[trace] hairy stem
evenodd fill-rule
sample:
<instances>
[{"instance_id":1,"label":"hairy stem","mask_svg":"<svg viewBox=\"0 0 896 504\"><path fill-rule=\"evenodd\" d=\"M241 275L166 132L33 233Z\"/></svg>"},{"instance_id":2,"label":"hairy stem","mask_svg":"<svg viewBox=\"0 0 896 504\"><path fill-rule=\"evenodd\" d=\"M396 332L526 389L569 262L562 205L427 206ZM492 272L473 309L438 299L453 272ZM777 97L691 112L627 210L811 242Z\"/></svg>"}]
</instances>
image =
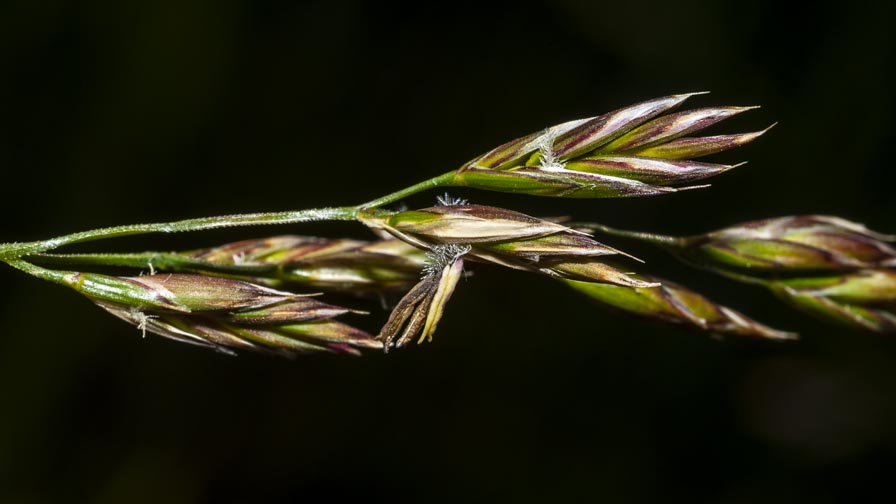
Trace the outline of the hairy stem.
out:
<instances>
[{"instance_id":1,"label":"hairy stem","mask_svg":"<svg viewBox=\"0 0 896 504\"><path fill-rule=\"evenodd\" d=\"M376 199L358 206L359 208L368 209L372 209L393 203L411 195L427 190L443 187L453 187L458 185L456 182L456 172L453 170L444 174L408 187L385 196Z\"/></svg>"},{"instance_id":2,"label":"hairy stem","mask_svg":"<svg viewBox=\"0 0 896 504\"><path fill-rule=\"evenodd\" d=\"M49 251L65 245L118 237L155 233L177 233L243 226L276 225L318 221L350 221L357 220L361 209L370 210L395 202L410 195L430 189L455 185L454 171L452 171L363 204L356 206L311 209L294 211L233 215L190 219L172 222L128 225L96 229L60 236L46 240L33 242L0 244L0 261L9 262L15 258Z\"/></svg>"},{"instance_id":3,"label":"hairy stem","mask_svg":"<svg viewBox=\"0 0 896 504\"><path fill-rule=\"evenodd\" d=\"M128 225L96 229L61 236L42 241L0 245L0 259L7 262L11 259L27 255L48 251L65 245L118 237L155 233L175 233L243 226L267 225L332 220L350 221L356 218L358 207L337 207L285 212L246 214L191 219L166 223L157 223Z\"/></svg>"},{"instance_id":4,"label":"hairy stem","mask_svg":"<svg viewBox=\"0 0 896 504\"><path fill-rule=\"evenodd\" d=\"M13 258L5 261L11 266L32 276L55 283L63 285L67 285L66 277L72 272L57 271L46 269L17 258Z\"/></svg>"},{"instance_id":5,"label":"hairy stem","mask_svg":"<svg viewBox=\"0 0 896 504\"><path fill-rule=\"evenodd\" d=\"M71 267L94 266L103 266L152 269L181 272L199 272L241 276L264 277L278 274L279 266L275 264L254 264L250 265L234 264L222 264L189 257L175 253L157 252L149 251L134 253L102 253L72 254L36 254L29 256L29 260L40 265Z\"/></svg>"}]
</instances>

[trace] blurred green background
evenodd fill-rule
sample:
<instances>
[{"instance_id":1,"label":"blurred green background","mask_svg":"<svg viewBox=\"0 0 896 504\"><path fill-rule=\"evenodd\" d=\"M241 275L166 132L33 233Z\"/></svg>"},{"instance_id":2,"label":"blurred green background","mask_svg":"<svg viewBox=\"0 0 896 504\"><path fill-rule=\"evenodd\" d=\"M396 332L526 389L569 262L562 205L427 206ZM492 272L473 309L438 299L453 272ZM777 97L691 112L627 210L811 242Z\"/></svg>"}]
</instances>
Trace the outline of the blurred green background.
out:
<instances>
[{"instance_id":1,"label":"blurred green background","mask_svg":"<svg viewBox=\"0 0 896 504\"><path fill-rule=\"evenodd\" d=\"M752 163L715 179L711 189L646 200L569 201L458 191L458 195L539 215L569 215L617 226L674 233L698 232L754 218L800 213L831 213L865 223L877 230L896 232L891 150L894 133L894 30L884 3L815 2L791 11L776 2L551 2L535 3L204 0L139 2L34 0L0 6L0 215L0 241L22 241L100 226L231 213L357 203L450 169L497 144L540 128L666 94L710 90L690 105L763 105L718 129L729 133L780 125L752 145L716 159ZM470 500L645 502L678 499L722 503L864 500L881 491L891 495L896 450L896 341L833 328L793 313L758 290L695 272L648 248L608 239L645 259L653 272L688 284L771 325L804 333L794 344L716 340L678 329L648 325L596 309L574 293L538 277L482 267L458 288L433 344L365 358L313 356L290 362L250 355L231 358L140 333L65 290L0 267L0 501L10 503L71 502L252 502L350 499L398 502L464 502ZM89 248L126 250L191 248L276 233L369 236L359 225L341 223L123 239ZM412 197L410 205L429 205L435 194ZM386 316L377 312L365 327L376 330Z\"/></svg>"}]
</instances>

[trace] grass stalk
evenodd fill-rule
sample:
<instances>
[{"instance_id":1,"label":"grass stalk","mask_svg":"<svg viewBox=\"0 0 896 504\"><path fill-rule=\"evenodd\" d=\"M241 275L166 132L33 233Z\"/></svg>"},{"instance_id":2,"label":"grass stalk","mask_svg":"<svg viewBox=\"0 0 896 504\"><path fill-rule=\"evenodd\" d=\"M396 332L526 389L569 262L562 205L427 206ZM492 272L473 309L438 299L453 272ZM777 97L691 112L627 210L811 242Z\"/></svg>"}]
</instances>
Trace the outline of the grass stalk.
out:
<instances>
[{"instance_id":1,"label":"grass stalk","mask_svg":"<svg viewBox=\"0 0 896 504\"><path fill-rule=\"evenodd\" d=\"M96 266L135 268L148 268L176 272L200 272L242 276L263 277L275 274L280 266L276 264L263 265L257 264L224 264L188 257L181 254L161 252L138 252L134 253L97 253L75 254L35 254L29 257L29 260L41 265L73 267Z\"/></svg>"},{"instance_id":2,"label":"grass stalk","mask_svg":"<svg viewBox=\"0 0 896 504\"><path fill-rule=\"evenodd\" d=\"M46 252L67 245L119 237L157 233L177 233L236 227L267 225L279 225L321 221L356 221L362 209L369 212L385 205L393 203L411 195L427 190L442 187L455 186L453 171L416 184L360 205L352 206L310 209L295 211L243 214L190 219L172 222L129 225L101 228L64 235L46 240L21 243L0 244L0 261L8 262L19 257Z\"/></svg>"}]
</instances>

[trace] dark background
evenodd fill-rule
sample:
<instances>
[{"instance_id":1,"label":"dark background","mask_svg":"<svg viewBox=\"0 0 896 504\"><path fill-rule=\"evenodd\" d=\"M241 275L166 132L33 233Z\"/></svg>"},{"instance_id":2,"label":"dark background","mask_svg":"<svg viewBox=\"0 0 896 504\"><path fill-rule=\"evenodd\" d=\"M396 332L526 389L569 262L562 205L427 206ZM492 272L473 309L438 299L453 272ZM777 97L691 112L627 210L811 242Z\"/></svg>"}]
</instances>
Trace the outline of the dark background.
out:
<instances>
[{"instance_id":1,"label":"dark background","mask_svg":"<svg viewBox=\"0 0 896 504\"><path fill-rule=\"evenodd\" d=\"M776 2L560 2L533 4L230 1L72 2L47 1L6 2L0 10L0 216L0 242L36 239L93 227L221 214L358 203L450 169L497 144L557 122L593 115L664 94L710 90L690 105L763 105L717 129L728 133L781 124L752 145L716 159L752 163L714 180L711 189L646 200L569 201L458 191L460 196L540 215L569 215L629 228L679 233L699 232L749 219L798 213L831 213L894 233L896 209L892 180L894 34L889 13L859 2L819 2L792 12ZM652 272L687 283L767 323L804 334L800 343L718 341L684 330L653 326L598 310L560 285L529 275L482 268L456 292L433 344L365 358L314 356L291 361L248 355L232 358L154 337L147 338L64 289L0 268L0 502L253 502L347 497L367 501L463 501L501 498L530 503L588 499L636 503L682 498L715 503L839 501L891 490L896 457L896 343L890 338L834 329L789 311L760 291L690 270L647 248L610 240L647 260ZM369 236L359 225L342 223L135 238L94 245L125 250L190 248L274 233ZM375 332L386 314L376 312L364 327ZM412 197L412 206L430 205L434 193Z\"/></svg>"}]
</instances>

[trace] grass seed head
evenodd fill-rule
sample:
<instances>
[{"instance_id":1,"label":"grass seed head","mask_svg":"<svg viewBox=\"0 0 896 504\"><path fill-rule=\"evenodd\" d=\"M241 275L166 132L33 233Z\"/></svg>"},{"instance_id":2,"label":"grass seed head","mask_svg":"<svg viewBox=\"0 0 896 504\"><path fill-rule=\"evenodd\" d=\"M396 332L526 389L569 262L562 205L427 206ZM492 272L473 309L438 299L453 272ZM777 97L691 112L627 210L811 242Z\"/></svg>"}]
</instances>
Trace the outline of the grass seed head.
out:
<instances>
[{"instance_id":1,"label":"grass seed head","mask_svg":"<svg viewBox=\"0 0 896 504\"><path fill-rule=\"evenodd\" d=\"M467 244L526 239L549 235L567 229L565 226L533 217L517 212L500 208L480 205L442 205L418 210L399 212L381 220L381 227L396 235L408 235L415 236L430 243L449 244Z\"/></svg>"},{"instance_id":2,"label":"grass seed head","mask_svg":"<svg viewBox=\"0 0 896 504\"><path fill-rule=\"evenodd\" d=\"M555 222L500 208L477 205L443 205L419 210L406 211L378 217L373 215L365 216L365 223L376 229L383 229L395 236L419 247L428 249L448 245L465 245L470 247L469 256L474 259L516 269L546 274L550 276L645 287L651 284L630 277L623 272L598 260L602 256L627 254L598 242L586 234Z\"/></svg>"},{"instance_id":3,"label":"grass seed head","mask_svg":"<svg viewBox=\"0 0 896 504\"><path fill-rule=\"evenodd\" d=\"M431 341L436 328L444 313L444 309L453 293L462 275L464 262L462 257L470 251L470 247L453 244L436 246L429 255L431 262L426 268L424 277L402 298L393 310L378 337L386 351L393 346L401 348L417 338L417 342Z\"/></svg>"},{"instance_id":4,"label":"grass seed head","mask_svg":"<svg viewBox=\"0 0 896 504\"><path fill-rule=\"evenodd\" d=\"M328 292L333 291L363 296L407 289L417 281L421 268L426 264L424 251L398 240L365 241L342 239L337 240L299 236L279 236L270 238L237 242L208 249L186 252L189 257L223 265L238 265L246 267L271 267L264 277L259 277L257 281L276 284L299 285Z\"/></svg>"},{"instance_id":5,"label":"grass seed head","mask_svg":"<svg viewBox=\"0 0 896 504\"><path fill-rule=\"evenodd\" d=\"M640 318L681 325L697 330L718 335L732 335L781 340L797 338L796 334L774 329L755 321L736 311L713 302L704 296L688 288L660 278L638 275L639 279L646 282L656 282L654 287L621 286L571 280L564 281L567 285L603 306L618 310Z\"/></svg>"},{"instance_id":6,"label":"grass seed head","mask_svg":"<svg viewBox=\"0 0 896 504\"><path fill-rule=\"evenodd\" d=\"M333 319L352 310L328 304L311 298L242 281L202 275L165 273L138 277L118 277L88 273L73 273L70 285L110 313L136 326L142 331L181 341L217 349L229 353L235 350L249 350L287 355L317 351L348 353L357 353L357 348L381 348L380 344L369 334Z\"/></svg>"},{"instance_id":7,"label":"grass seed head","mask_svg":"<svg viewBox=\"0 0 896 504\"><path fill-rule=\"evenodd\" d=\"M879 333L896 334L896 271L889 269L872 269L827 276L780 280L770 283L769 286L776 295L799 309L824 319L857 329Z\"/></svg>"},{"instance_id":8,"label":"grass seed head","mask_svg":"<svg viewBox=\"0 0 896 504\"><path fill-rule=\"evenodd\" d=\"M703 235L688 238L681 241L681 253L689 260L712 267L736 270L752 274L801 275L814 271L847 271L862 268L896 267L896 249L886 242L892 241L894 237L874 232L859 224L835 217L812 215L804 215L753 221Z\"/></svg>"},{"instance_id":9,"label":"grass seed head","mask_svg":"<svg viewBox=\"0 0 896 504\"><path fill-rule=\"evenodd\" d=\"M456 183L480 189L545 196L580 198L635 197L663 194L693 187L674 188L670 186L686 184L722 173L740 165L724 165L692 161L692 159L740 146L760 136L763 132L711 137L697 137L687 136L753 107L727 107L705 108L675 113L670 113L693 94L681 94L650 100L597 117L563 123L509 142L486 153L465 164L456 172Z\"/></svg>"}]
</instances>

